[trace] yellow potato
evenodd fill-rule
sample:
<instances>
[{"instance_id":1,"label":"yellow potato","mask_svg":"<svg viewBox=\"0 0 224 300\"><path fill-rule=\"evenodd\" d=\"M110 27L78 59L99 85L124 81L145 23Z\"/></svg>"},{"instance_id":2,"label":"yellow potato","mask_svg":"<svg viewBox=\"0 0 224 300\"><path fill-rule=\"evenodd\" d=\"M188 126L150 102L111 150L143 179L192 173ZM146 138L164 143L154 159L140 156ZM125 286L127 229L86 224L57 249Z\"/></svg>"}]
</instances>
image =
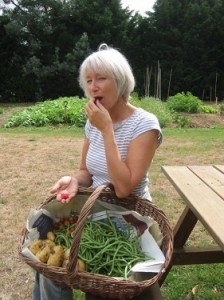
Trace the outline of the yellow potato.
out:
<instances>
[{"instance_id":1,"label":"yellow potato","mask_svg":"<svg viewBox=\"0 0 224 300\"><path fill-rule=\"evenodd\" d=\"M66 250L64 254L64 257L67 261L69 258L70 252L70 248L66 249Z\"/></svg>"},{"instance_id":2,"label":"yellow potato","mask_svg":"<svg viewBox=\"0 0 224 300\"><path fill-rule=\"evenodd\" d=\"M63 263L64 257L64 252L62 247L60 246L55 246L52 250L52 251L47 261L47 264L53 266L61 267Z\"/></svg>"},{"instance_id":3,"label":"yellow potato","mask_svg":"<svg viewBox=\"0 0 224 300\"><path fill-rule=\"evenodd\" d=\"M67 268L66 267L69 261L68 259L64 259L62 265L63 268Z\"/></svg>"},{"instance_id":4,"label":"yellow potato","mask_svg":"<svg viewBox=\"0 0 224 300\"><path fill-rule=\"evenodd\" d=\"M77 262L78 271L81 272L85 271L85 263L82 261L84 260L78 259Z\"/></svg>"},{"instance_id":5,"label":"yellow potato","mask_svg":"<svg viewBox=\"0 0 224 300\"><path fill-rule=\"evenodd\" d=\"M52 240L47 239L43 241L44 247L48 245L52 250L53 248L55 245L55 244Z\"/></svg>"},{"instance_id":6,"label":"yellow potato","mask_svg":"<svg viewBox=\"0 0 224 300\"><path fill-rule=\"evenodd\" d=\"M55 240L55 234L51 231L47 233L47 239L53 241Z\"/></svg>"},{"instance_id":7,"label":"yellow potato","mask_svg":"<svg viewBox=\"0 0 224 300\"><path fill-rule=\"evenodd\" d=\"M29 249L35 256L43 247L43 241L41 240L35 240L29 245Z\"/></svg>"},{"instance_id":8,"label":"yellow potato","mask_svg":"<svg viewBox=\"0 0 224 300\"><path fill-rule=\"evenodd\" d=\"M53 254L55 252L59 254L64 256L64 252L62 246L58 245L56 245L53 249Z\"/></svg>"},{"instance_id":9,"label":"yellow potato","mask_svg":"<svg viewBox=\"0 0 224 300\"><path fill-rule=\"evenodd\" d=\"M51 250L49 246L45 246L43 249L38 252L37 251L36 257L43 263L47 263L48 260L51 252Z\"/></svg>"}]
</instances>

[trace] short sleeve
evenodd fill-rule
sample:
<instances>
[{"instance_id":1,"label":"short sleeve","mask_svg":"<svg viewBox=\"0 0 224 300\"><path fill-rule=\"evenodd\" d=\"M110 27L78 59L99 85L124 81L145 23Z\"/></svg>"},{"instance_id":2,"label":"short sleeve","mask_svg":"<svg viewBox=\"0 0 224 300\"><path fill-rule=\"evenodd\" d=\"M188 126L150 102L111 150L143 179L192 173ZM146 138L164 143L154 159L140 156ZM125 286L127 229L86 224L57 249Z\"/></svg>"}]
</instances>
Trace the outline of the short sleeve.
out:
<instances>
[{"instance_id":1,"label":"short sleeve","mask_svg":"<svg viewBox=\"0 0 224 300\"><path fill-rule=\"evenodd\" d=\"M138 113L138 118L135 119L135 123L133 129L133 139L137 138L140 135L148 131L153 130L158 130L159 133L158 138L157 147L159 147L162 142L162 131L157 117L153 114L148 112L141 109L141 113L139 115Z\"/></svg>"}]
</instances>

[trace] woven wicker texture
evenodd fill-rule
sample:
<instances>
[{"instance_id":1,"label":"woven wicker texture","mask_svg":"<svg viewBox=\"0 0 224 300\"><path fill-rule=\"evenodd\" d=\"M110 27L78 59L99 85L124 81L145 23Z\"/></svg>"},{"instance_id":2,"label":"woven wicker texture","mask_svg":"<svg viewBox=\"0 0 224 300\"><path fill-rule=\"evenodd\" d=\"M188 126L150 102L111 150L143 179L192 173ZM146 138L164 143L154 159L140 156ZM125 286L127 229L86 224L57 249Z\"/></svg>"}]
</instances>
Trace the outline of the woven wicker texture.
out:
<instances>
[{"instance_id":1,"label":"woven wicker texture","mask_svg":"<svg viewBox=\"0 0 224 300\"><path fill-rule=\"evenodd\" d=\"M147 200L131 195L128 197L121 199L117 198L111 185L102 185L95 189L85 188L79 187L78 194L86 196L86 201L81 210L77 223L70 253L69 262L66 268L49 266L43 263L34 261L26 256L22 253L22 247L27 235L27 230L25 227L22 233L18 248L19 255L22 260L38 272L44 275L50 279L61 285L76 289L80 289L84 292L89 292L92 294L107 298L130 299L140 294L146 288L158 281L162 274L169 264L172 256L173 246L173 234L169 223L163 212L156 206ZM130 210L136 211L143 216L150 216L157 222L161 231L163 238L161 249L165 257L165 262L160 272L152 275L149 279L138 282L127 280L123 280L119 281L111 277L102 275L85 272L78 272L76 265L78 257L79 247L82 232L86 219L90 213L91 209L94 205L96 198L107 203L118 205ZM39 208L44 208L46 204L56 200L54 196L49 198L41 204Z\"/></svg>"}]
</instances>

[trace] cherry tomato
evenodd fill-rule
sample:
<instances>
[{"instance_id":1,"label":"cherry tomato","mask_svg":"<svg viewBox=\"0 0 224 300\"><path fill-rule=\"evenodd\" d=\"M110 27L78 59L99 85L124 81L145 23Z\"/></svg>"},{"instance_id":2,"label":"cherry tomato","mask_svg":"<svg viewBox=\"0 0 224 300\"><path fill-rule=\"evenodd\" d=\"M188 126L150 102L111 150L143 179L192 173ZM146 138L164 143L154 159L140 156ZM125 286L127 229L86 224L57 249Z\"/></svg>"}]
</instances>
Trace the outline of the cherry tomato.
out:
<instances>
[{"instance_id":1,"label":"cherry tomato","mask_svg":"<svg viewBox=\"0 0 224 300\"><path fill-rule=\"evenodd\" d=\"M62 200L67 200L69 198L69 194L65 193L61 193L60 195Z\"/></svg>"}]
</instances>

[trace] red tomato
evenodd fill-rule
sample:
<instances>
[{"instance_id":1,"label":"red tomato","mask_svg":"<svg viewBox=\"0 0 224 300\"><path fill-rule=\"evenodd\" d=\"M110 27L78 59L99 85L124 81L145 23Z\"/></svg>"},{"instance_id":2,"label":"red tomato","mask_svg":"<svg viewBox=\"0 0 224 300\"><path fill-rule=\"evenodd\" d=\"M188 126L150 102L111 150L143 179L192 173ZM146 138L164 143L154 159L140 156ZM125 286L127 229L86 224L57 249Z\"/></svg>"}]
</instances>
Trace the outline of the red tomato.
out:
<instances>
[{"instance_id":1,"label":"red tomato","mask_svg":"<svg viewBox=\"0 0 224 300\"><path fill-rule=\"evenodd\" d=\"M60 195L62 200L67 200L69 198L69 194L65 193L61 193Z\"/></svg>"}]
</instances>

